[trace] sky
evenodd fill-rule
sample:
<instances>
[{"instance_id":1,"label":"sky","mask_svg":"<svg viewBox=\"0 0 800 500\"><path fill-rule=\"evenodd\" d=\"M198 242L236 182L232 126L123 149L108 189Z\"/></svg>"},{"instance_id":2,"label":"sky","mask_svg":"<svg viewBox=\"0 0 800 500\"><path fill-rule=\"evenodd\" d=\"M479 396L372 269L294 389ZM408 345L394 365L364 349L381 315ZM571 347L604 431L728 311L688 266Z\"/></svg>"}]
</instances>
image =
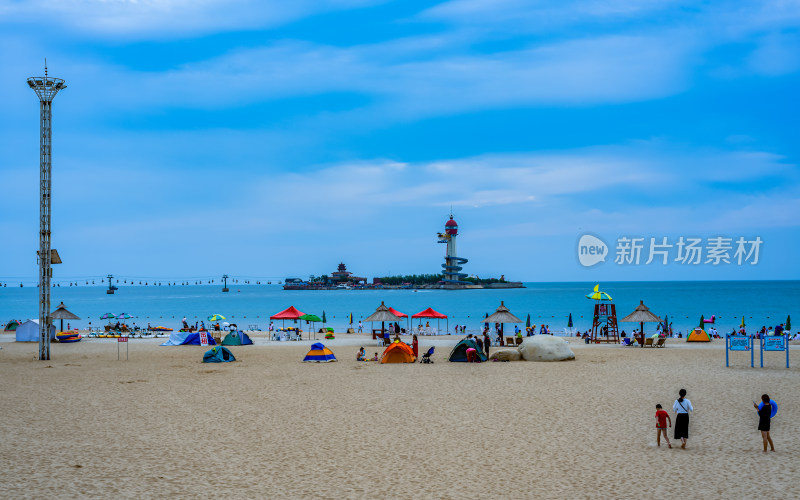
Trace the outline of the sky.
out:
<instances>
[{"instance_id":1,"label":"sky","mask_svg":"<svg viewBox=\"0 0 800 500\"><path fill-rule=\"evenodd\" d=\"M43 74L45 57L50 75L65 79L68 86L53 100L53 245L65 262L54 269L55 282L106 275L176 279L233 275L246 280L329 274L341 260L359 277L440 272L445 249L435 238L452 212L459 225L458 249L467 274L527 281L716 280L799 279L800 191L798 124L800 76L800 2L787 0L712 2L657 0L455 0L436 2L361 0L194 0L0 0L0 180L4 190L0 199L0 282L37 281L39 105L25 78ZM588 233L605 243L605 260L583 266L578 242ZM698 239L702 254L697 264L681 259L677 242ZM665 257L646 262L653 242L668 244ZM626 241L642 238L639 263L625 249ZM736 256L738 239L746 253Z\"/></svg>"}]
</instances>

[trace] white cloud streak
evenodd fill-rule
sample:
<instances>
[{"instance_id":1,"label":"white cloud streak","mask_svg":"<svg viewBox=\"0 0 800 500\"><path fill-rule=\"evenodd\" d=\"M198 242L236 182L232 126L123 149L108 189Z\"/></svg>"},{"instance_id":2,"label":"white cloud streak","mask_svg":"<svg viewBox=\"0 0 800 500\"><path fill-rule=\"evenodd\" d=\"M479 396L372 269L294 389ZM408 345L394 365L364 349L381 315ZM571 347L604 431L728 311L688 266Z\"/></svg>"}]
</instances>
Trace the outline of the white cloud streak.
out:
<instances>
[{"instance_id":1,"label":"white cloud streak","mask_svg":"<svg viewBox=\"0 0 800 500\"><path fill-rule=\"evenodd\" d=\"M338 10L357 8L378 4L380 0L294 0L290 1L268 0L30 0L26 1L0 0L0 15L6 22L29 23L62 27L81 36L93 36L111 39L168 39L222 32L270 28L313 15Z\"/></svg>"}]
</instances>

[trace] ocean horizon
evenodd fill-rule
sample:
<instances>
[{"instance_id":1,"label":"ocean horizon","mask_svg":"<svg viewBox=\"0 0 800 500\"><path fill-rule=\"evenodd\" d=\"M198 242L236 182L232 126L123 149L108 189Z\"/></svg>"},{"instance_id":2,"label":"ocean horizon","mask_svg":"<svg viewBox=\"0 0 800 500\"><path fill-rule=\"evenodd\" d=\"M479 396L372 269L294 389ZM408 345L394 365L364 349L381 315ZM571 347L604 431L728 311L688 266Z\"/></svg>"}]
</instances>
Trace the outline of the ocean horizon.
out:
<instances>
[{"instance_id":1,"label":"ocean horizon","mask_svg":"<svg viewBox=\"0 0 800 500\"><path fill-rule=\"evenodd\" d=\"M106 287L98 285L56 287L52 290L51 311L61 302L83 319L69 322L72 328L98 327L107 322L99 317L106 313L127 313L133 317L127 323L143 327L148 324L178 328L184 315L192 323L201 321L213 314L221 314L241 328L267 329L271 316L290 306L322 317L324 311L329 326L341 332L347 327L349 314L353 314L354 324L370 315L382 302L410 316L430 306L449 316L448 321L429 322L443 333L447 326L452 334L456 324L467 325L468 331L480 330L485 313L491 314L502 302L525 323L528 314L538 329L544 323L557 332L564 331L571 313L575 329L582 330L590 329L594 301L586 298L596 282L525 282L526 288L495 290L403 290L399 289L286 291L279 285L233 284L229 283L230 292L222 293L221 284L160 286L121 285L114 295L106 294ZM698 325L701 314L708 320L715 316L714 325L721 334L739 326L743 316L749 330L784 323L790 314L799 322L800 280L744 281L725 281L636 281L602 282L599 288L612 296L619 319L629 314L642 301L659 317L667 316L675 331L685 332ZM38 317L38 287L0 287L0 321L6 322L12 319L23 320ZM620 323L620 330L630 331L639 324ZM645 325L645 331L655 331L656 324Z\"/></svg>"}]
</instances>

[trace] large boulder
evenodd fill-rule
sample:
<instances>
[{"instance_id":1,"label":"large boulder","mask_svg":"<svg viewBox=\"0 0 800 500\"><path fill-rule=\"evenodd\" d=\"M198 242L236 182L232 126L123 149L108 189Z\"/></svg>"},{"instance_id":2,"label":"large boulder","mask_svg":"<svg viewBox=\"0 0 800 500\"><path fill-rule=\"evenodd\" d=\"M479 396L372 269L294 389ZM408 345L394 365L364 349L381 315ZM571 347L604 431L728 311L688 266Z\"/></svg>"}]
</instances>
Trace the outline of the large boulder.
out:
<instances>
[{"instance_id":1,"label":"large boulder","mask_svg":"<svg viewBox=\"0 0 800 500\"><path fill-rule=\"evenodd\" d=\"M549 335L534 335L536 336L526 337L521 345L518 349L523 359L527 361L553 361L574 360L575 356L573 352L570 348L567 340Z\"/></svg>"},{"instance_id":2,"label":"large boulder","mask_svg":"<svg viewBox=\"0 0 800 500\"><path fill-rule=\"evenodd\" d=\"M490 355L489 360L507 361L518 361L522 358L520 352L516 349L506 349L502 350L496 351Z\"/></svg>"}]
</instances>

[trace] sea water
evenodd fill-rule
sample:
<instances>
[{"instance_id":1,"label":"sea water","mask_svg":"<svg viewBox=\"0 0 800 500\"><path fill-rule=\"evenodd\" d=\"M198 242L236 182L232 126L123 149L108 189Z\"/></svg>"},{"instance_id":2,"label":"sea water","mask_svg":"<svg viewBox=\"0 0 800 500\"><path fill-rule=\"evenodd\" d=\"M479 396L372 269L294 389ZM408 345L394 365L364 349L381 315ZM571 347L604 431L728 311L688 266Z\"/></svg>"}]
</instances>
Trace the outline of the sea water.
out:
<instances>
[{"instance_id":1,"label":"sea water","mask_svg":"<svg viewBox=\"0 0 800 500\"><path fill-rule=\"evenodd\" d=\"M114 295L106 294L106 289L98 286L55 287L52 291L51 301L53 311L62 300L69 310L83 319L69 322L72 327L86 328L90 320L95 328L107 322L99 319L104 313L127 313L134 317L126 322L142 327L159 325L178 328L184 315L192 323L207 319L211 314L221 314L241 328L267 329L269 317L292 305L304 312L326 317L328 325L341 332L348 326L348 317L352 312L354 324L370 315L383 302L399 311L411 315L430 307L449 316L448 320L423 320L443 333L447 327L452 334L455 325L467 325L468 331L474 332L482 328L484 315L493 313L502 301L524 323L529 315L531 323L537 325L548 324L553 331L563 332L572 313L574 328L583 331L590 328L595 301L585 298L596 283L565 282L561 283L526 283L524 289L486 290L363 290L285 291L279 285L229 285L230 292L222 293L220 285L172 286L120 286ZM651 311L662 318L667 315L675 331L686 332L698 325L701 314L707 319L716 316L715 328L723 334L740 325L743 315L748 330L785 323L788 314L800 323L800 281L730 281L698 282L609 282L601 284L601 289L612 296L619 319L631 313L642 299ZM38 317L38 289L34 287L9 287L0 288L0 321ZM630 331L639 324L620 323L620 330ZM656 324L648 324L644 330L655 332Z\"/></svg>"}]
</instances>

